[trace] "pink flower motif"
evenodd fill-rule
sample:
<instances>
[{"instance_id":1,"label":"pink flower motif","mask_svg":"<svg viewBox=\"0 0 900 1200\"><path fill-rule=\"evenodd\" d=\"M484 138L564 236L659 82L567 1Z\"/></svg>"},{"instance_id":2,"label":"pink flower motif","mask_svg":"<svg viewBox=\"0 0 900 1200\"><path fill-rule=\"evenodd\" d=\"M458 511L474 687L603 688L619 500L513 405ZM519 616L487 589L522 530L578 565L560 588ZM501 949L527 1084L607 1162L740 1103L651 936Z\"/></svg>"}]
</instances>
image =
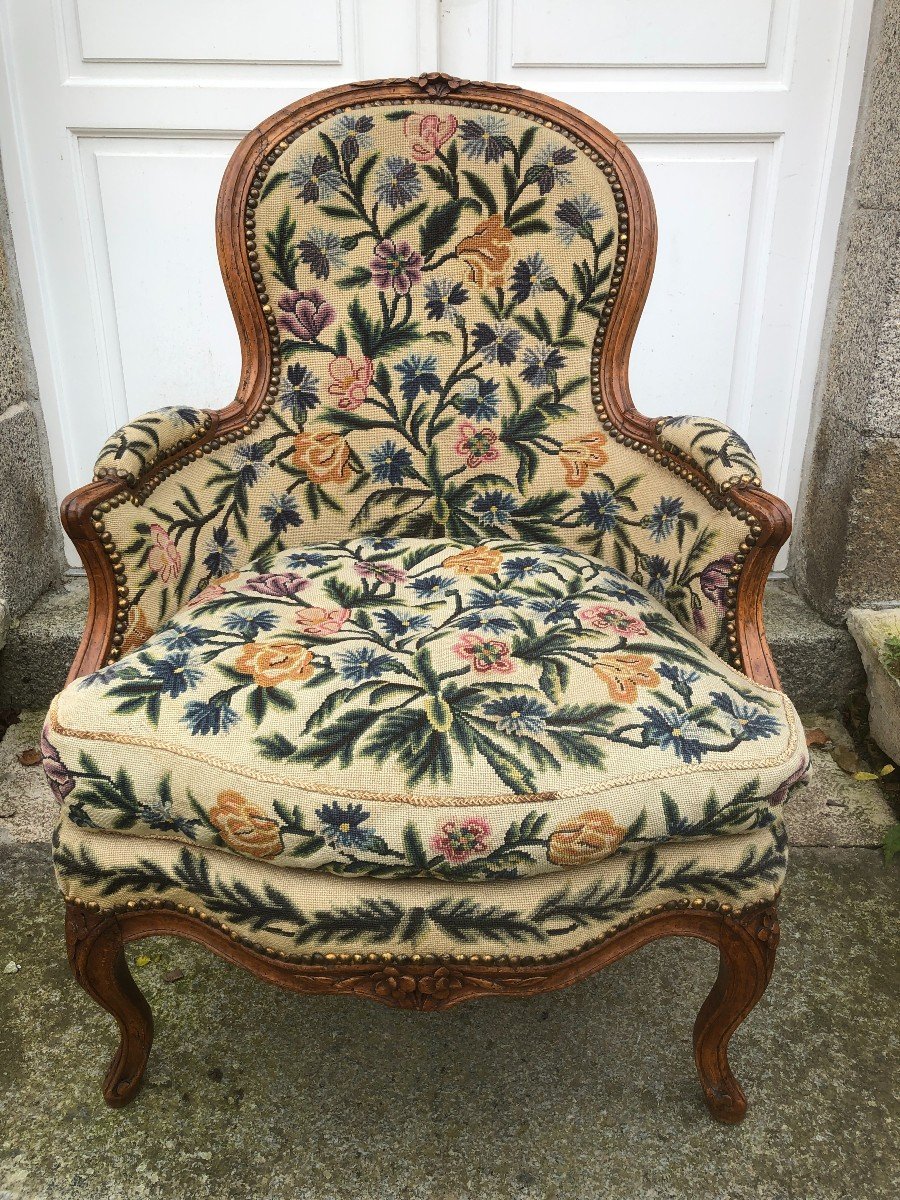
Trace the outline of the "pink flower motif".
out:
<instances>
[{"instance_id":1,"label":"pink flower motif","mask_svg":"<svg viewBox=\"0 0 900 1200\"><path fill-rule=\"evenodd\" d=\"M335 321L336 317L335 310L318 289L314 288L304 291L290 290L282 295L278 301L278 306L282 311L277 320L278 327L301 341L313 341L323 329Z\"/></svg>"},{"instance_id":2,"label":"pink flower motif","mask_svg":"<svg viewBox=\"0 0 900 1200\"><path fill-rule=\"evenodd\" d=\"M177 576L181 568L181 556L176 544L161 525L154 523L149 526L153 544L148 556L147 565L163 583L168 583Z\"/></svg>"},{"instance_id":3,"label":"pink flower motif","mask_svg":"<svg viewBox=\"0 0 900 1200\"><path fill-rule=\"evenodd\" d=\"M267 596L279 598L291 598L311 585L309 580L293 573L284 572L282 573L264 573L245 580L244 587L249 590Z\"/></svg>"},{"instance_id":4,"label":"pink flower motif","mask_svg":"<svg viewBox=\"0 0 900 1200\"><path fill-rule=\"evenodd\" d=\"M339 356L332 359L329 365L329 375L333 381L328 388L328 394L339 397L338 407L346 411L356 410L367 398L368 391L373 375L373 362L364 355L358 364L346 356Z\"/></svg>"},{"instance_id":5,"label":"pink flower motif","mask_svg":"<svg viewBox=\"0 0 900 1200\"><path fill-rule=\"evenodd\" d=\"M385 564L376 564L365 562L354 562L354 569L362 578L375 578L378 582L387 583L402 582L407 579L407 571Z\"/></svg>"},{"instance_id":6,"label":"pink flower motif","mask_svg":"<svg viewBox=\"0 0 900 1200\"><path fill-rule=\"evenodd\" d=\"M425 115L411 114L404 120L403 131L410 144L410 149L413 159L422 163L430 161L445 142L457 131L457 118L452 114L442 117L432 114Z\"/></svg>"},{"instance_id":7,"label":"pink flower motif","mask_svg":"<svg viewBox=\"0 0 900 1200\"><path fill-rule=\"evenodd\" d=\"M413 250L410 244L404 240L397 242L389 238L379 243L375 249L373 258L370 263L372 278L378 288L385 290L392 289L399 295L406 295L413 284L420 282L422 275L423 256L417 251Z\"/></svg>"},{"instance_id":8,"label":"pink flower motif","mask_svg":"<svg viewBox=\"0 0 900 1200\"><path fill-rule=\"evenodd\" d=\"M496 461L500 456L500 449L495 444L497 440L497 434L487 426L477 430L471 422L465 421L460 423L458 430L458 439L455 445L455 452L466 459L467 467L474 468L485 462Z\"/></svg>"},{"instance_id":9,"label":"pink flower motif","mask_svg":"<svg viewBox=\"0 0 900 1200\"><path fill-rule=\"evenodd\" d=\"M351 610L343 607L337 607L329 609L318 607L310 607L298 611L296 621L302 631L311 635L324 635L338 632L350 615Z\"/></svg>"},{"instance_id":10,"label":"pink flower motif","mask_svg":"<svg viewBox=\"0 0 900 1200\"><path fill-rule=\"evenodd\" d=\"M650 631L641 619L630 614L626 610L613 606L598 604L581 610L579 616L583 624L598 630L610 632L626 639L647 636Z\"/></svg>"},{"instance_id":11,"label":"pink flower motif","mask_svg":"<svg viewBox=\"0 0 900 1200\"><path fill-rule=\"evenodd\" d=\"M465 862L474 855L482 853L487 850L487 840L491 832L489 824L483 817L469 817L462 821L450 820L441 825L440 831L431 838L430 845L432 849L444 855L448 861L455 863Z\"/></svg>"},{"instance_id":12,"label":"pink flower motif","mask_svg":"<svg viewBox=\"0 0 900 1200\"><path fill-rule=\"evenodd\" d=\"M58 802L62 803L75 787L75 780L61 760L59 754L47 737L45 725L40 738L40 745L42 756L42 763L51 791Z\"/></svg>"},{"instance_id":13,"label":"pink flower motif","mask_svg":"<svg viewBox=\"0 0 900 1200\"><path fill-rule=\"evenodd\" d=\"M495 672L506 674L515 671L515 665L511 657L509 644L500 640L490 640L473 633L465 633L452 647L453 652L462 658L469 660L476 672L482 673Z\"/></svg>"}]
</instances>

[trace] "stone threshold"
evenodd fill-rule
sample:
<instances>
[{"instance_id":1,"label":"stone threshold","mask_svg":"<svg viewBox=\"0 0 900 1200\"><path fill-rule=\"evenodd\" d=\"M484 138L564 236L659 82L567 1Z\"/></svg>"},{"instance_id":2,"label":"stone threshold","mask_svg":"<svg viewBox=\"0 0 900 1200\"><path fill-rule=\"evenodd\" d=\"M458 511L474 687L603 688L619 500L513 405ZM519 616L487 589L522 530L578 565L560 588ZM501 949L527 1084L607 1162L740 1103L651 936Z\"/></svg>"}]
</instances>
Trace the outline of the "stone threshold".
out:
<instances>
[{"instance_id":1,"label":"stone threshold","mask_svg":"<svg viewBox=\"0 0 900 1200\"><path fill-rule=\"evenodd\" d=\"M847 628L828 625L800 598L788 579L774 579L767 585L764 610L768 636L786 692L801 712L824 712L841 709L853 693L865 687L865 677L858 649ZM0 712L5 709L30 710L46 708L54 694L61 688L79 643L87 612L87 580L80 576L71 576L63 588L43 595L24 616L11 623L0 656Z\"/></svg>"}]
</instances>

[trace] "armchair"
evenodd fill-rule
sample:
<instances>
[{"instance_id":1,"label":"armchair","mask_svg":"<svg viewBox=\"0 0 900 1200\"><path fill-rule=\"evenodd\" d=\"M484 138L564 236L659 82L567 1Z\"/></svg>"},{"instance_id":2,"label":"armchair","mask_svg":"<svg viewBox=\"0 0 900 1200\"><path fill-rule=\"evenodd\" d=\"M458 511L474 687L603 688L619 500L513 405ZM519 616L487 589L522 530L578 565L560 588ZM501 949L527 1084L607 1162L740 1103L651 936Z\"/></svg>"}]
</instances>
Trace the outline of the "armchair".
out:
<instances>
[{"instance_id":1,"label":"armchair","mask_svg":"<svg viewBox=\"0 0 900 1200\"><path fill-rule=\"evenodd\" d=\"M64 501L63 520L89 571L92 608L69 682L49 710L43 745L48 782L62 804L53 857L67 908L67 947L75 977L118 1021L121 1042L103 1085L108 1103L122 1105L138 1090L150 1049L153 1019L124 962L124 943L161 933L187 936L271 982L309 994L341 993L427 1011L490 995L528 995L574 982L658 936L698 936L719 947L719 976L694 1026L695 1055L708 1108L720 1121L740 1121L747 1102L727 1063L727 1041L767 987L778 939L776 902L787 864L781 804L808 767L802 727L779 685L761 624L761 589L791 520L785 504L762 491L754 458L736 434L704 418L645 419L633 407L626 380L629 350L651 278L657 232L645 177L624 143L584 114L541 94L436 75L334 87L283 109L244 138L226 170L217 211L218 252L243 351L238 396L222 411L164 410L118 431L101 451L94 482Z\"/></svg>"}]
</instances>

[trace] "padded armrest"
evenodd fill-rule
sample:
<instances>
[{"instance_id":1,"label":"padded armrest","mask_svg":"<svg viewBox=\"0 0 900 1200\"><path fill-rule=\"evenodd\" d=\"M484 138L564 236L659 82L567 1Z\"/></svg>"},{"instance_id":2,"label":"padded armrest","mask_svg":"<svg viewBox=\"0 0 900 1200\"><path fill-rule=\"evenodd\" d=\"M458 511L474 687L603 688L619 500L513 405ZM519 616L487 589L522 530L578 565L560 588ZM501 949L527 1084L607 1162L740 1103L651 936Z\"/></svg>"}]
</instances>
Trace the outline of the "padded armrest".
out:
<instances>
[{"instance_id":1,"label":"padded armrest","mask_svg":"<svg viewBox=\"0 0 900 1200\"><path fill-rule=\"evenodd\" d=\"M657 433L664 444L692 460L717 487L725 491L732 486L745 483L760 484L760 468L749 446L740 435L723 423L711 418L692 416L679 416L660 419L657 424Z\"/></svg>"},{"instance_id":2,"label":"padded armrest","mask_svg":"<svg viewBox=\"0 0 900 1200\"><path fill-rule=\"evenodd\" d=\"M112 477L122 478L132 484L160 459L198 439L212 423L212 414L207 411L188 407L166 407L141 417L127 424L111 435L102 448L95 463L94 480Z\"/></svg>"}]
</instances>

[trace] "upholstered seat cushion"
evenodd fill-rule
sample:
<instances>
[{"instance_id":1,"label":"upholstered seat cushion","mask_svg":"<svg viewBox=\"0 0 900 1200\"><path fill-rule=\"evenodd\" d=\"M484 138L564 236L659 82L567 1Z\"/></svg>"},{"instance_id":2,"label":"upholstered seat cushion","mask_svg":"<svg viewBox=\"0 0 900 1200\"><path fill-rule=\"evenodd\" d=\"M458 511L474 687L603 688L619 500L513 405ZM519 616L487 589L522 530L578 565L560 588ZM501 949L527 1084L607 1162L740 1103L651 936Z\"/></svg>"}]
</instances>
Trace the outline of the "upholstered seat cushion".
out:
<instances>
[{"instance_id":1,"label":"upholstered seat cushion","mask_svg":"<svg viewBox=\"0 0 900 1200\"><path fill-rule=\"evenodd\" d=\"M774 823L778 801L807 765L803 731L789 700L732 670L680 626L654 595L592 557L560 547L502 540L480 544L367 538L282 551L211 583L168 623L116 663L65 688L51 707L45 737L46 766L69 821L80 827L222 849L287 867L375 877L431 876L446 880L499 880L563 870L661 842L742 835Z\"/></svg>"}]
</instances>

